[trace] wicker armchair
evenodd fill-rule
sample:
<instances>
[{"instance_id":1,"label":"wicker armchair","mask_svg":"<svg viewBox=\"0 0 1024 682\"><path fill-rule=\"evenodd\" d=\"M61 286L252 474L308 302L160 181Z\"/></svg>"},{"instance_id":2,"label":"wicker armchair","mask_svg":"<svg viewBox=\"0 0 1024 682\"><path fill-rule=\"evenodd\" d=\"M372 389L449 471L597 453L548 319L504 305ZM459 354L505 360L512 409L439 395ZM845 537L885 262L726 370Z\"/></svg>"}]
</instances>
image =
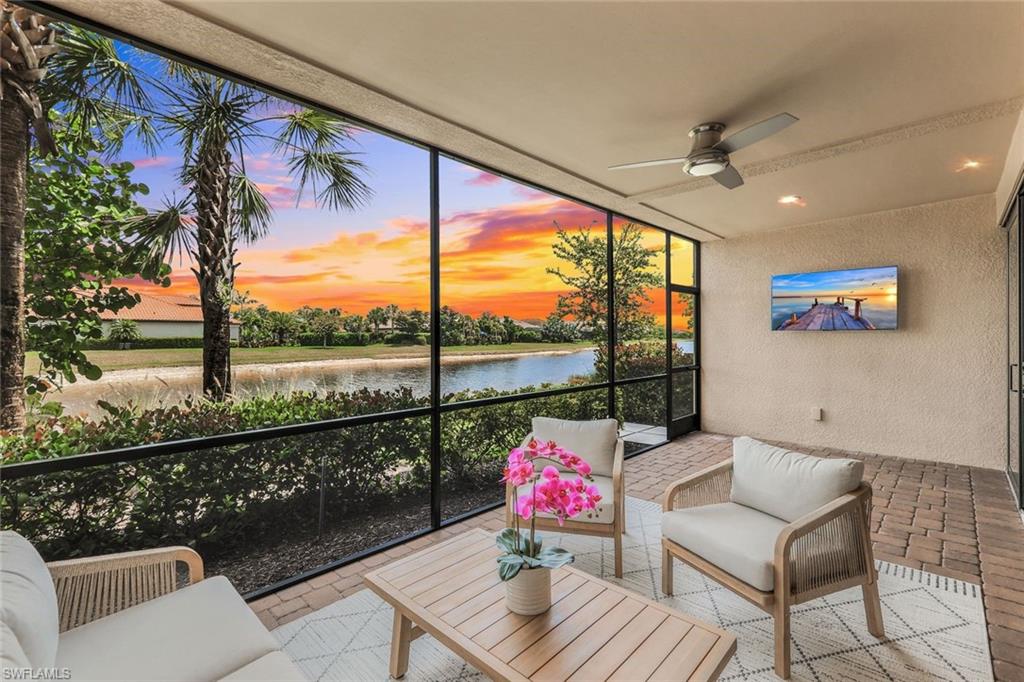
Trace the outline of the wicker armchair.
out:
<instances>
[{"instance_id":1,"label":"wicker armchair","mask_svg":"<svg viewBox=\"0 0 1024 682\"><path fill-rule=\"evenodd\" d=\"M612 538L614 546L614 571L616 577L623 577L623 535L625 531L625 498L623 468L624 462L624 442L617 437L618 423L612 419L583 422L538 417L533 419L533 432L527 435L523 442L524 447L532 438L554 441L586 459L593 466L593 482L602 491L603 499L594 517L582 516L565 522L560 526L555 518L544 514L536 515L536 528L540 530ZM517 494L515 486L506 485L506 524L511 527Z\"/></svg>"},{"instance_id":2,"label":"wicker armchair","mask_svg":"<svg viewBox=\"0 0 1024 682\"><path fill-rule=\"evenodd\" d=\"M769 544L774 536L774 550L769 558L773 587L751 585L706 557L717 555L707 541L695 550L663 536L662 589L667 596L673 594L673 559L679 559L772 615L775 623L775 673L784 680L790 676L790 607L835 592L857 586L862 587L868 631L875 637L884 637L884 629L869 531L872 488L862 482L856 488L787 523L781 519L774 519L777 533L764 539ZM734 459L729 460L671 484L666 490L663 504L665 524L671 514L680 510L710 510L741 507L738 513L765 516L770 524L772 517L733 502ZM725 545L736 540L723 531L709 542ZM755 555L756 549L748 546L731 548L738 556L745 552Z\"/></svg>"},{"instance_id":3,"label":"wicker armchair","mask_svg":"<svg viewBox=\"0 0 1024 682\"><path fill-rule=\"evenodd\" d=\"M204 577L202 560L199 554L187 547L168 547L51 562L47 563L56 590L60 632L64 632L200 581ZM184 584L179 579L179 563L185 566Z\"/></svg>"}]
</instances>

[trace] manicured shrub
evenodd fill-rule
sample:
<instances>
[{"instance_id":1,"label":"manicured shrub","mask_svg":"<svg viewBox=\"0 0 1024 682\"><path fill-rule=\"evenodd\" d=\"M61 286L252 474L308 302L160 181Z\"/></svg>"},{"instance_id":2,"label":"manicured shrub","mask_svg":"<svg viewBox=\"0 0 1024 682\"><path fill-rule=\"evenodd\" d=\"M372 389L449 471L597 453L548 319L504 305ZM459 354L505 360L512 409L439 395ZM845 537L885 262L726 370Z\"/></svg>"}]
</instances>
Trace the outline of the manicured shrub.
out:
<instances>
[{"instance_id":1,"label":"manicured shrub","mask_svg":"<svg viewBox=\"0 0 1024 682\"><path fill-rule=\"evenodd\" d=\"M260 543L264 537L299 532L316 537L322 492L328 521L405 499L424 499L429 490L430 418L418 417L255 441L251 443L198 449L189 452L5 481L0 496L2 526L16 530L34 542L47 560L173 544L190 544L211 560L237 550L240 543ZM144 410L103 404L106 413L99 421L76 416L44 416L21 435L0 435L4 464L86 453L148 443L180 440L286 424L316 422L343 416L378 413L427 406L429 401L405 391L363 391L277 394L219 403L189 399L178 405ZM578 419L606 416L606 390L595 390L444 413L441 423L443 495L469 492L469 508L486 502L492 492L500 499L500 487L495 485L505 456L528 433L532 416L541 415ZM462 400L503 395L489 390L454 394L447 399ZM446 516L470 509L445 507Z\"/></svg>"}]
</instances>

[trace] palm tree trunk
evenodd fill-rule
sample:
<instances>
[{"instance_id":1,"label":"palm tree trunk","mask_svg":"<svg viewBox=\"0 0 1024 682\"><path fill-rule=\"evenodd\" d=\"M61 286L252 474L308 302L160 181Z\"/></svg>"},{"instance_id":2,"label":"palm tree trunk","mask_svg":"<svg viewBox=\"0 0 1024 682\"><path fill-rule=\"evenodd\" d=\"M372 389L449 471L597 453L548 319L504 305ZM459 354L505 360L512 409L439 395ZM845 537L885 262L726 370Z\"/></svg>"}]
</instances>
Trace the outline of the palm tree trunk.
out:
<instances>
[{"instance_id":1,"label":"palm tree trunk","mask_svg":"<svg viewBox=\"0 0 1024 682\"><path fill-rule=\"evenodd\" d=\"M21 430L25 425L24 371L25 339L24 277L25 273L24 233L25 229L25 200L27 188L28 120L24 111L16 101L15 93L7 92L0 102L0 429Z\"/></svg>"},{"instance_id":2,"label":"palm tree trunk","mask_svg":"<svg viewBox=\"0 0 1024 682\"><path fill-rule=\"evenodd\" d=\"M203 320L203 393L209 399L219 401L231 394L230 339L230 299L234 287L235 253L230 211L230 183L231 161L226 135L209 134L199 150L196 187L198 274Z\"/></svg>"}]
</instances>

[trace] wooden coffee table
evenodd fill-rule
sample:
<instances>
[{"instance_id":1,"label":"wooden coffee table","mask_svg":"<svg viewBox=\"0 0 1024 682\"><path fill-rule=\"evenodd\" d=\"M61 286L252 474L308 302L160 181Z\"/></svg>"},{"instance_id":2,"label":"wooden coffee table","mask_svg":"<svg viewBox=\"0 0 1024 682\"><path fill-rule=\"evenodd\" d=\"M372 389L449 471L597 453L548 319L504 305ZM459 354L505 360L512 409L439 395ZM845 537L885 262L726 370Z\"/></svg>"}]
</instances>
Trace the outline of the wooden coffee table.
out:
<instances>
[{"instance_id":1,"label":"wooden coffee table","mask_svg":"<svg viewBox=\"0 0 1024 682\"><path fill-rule=\"evenodd\" d=\"M512 614L505 605L505 585L498 579L495 559L499 553L491 533L476 529L398 560L364 576L368 586L395 609L390 668L392 677L402 678L408 667L410 641L426 632L494 680L715 680L735 651L736 638L725 631L569 566L552 571L552 609L535 617Z\"/></svg>"}]
</instances>

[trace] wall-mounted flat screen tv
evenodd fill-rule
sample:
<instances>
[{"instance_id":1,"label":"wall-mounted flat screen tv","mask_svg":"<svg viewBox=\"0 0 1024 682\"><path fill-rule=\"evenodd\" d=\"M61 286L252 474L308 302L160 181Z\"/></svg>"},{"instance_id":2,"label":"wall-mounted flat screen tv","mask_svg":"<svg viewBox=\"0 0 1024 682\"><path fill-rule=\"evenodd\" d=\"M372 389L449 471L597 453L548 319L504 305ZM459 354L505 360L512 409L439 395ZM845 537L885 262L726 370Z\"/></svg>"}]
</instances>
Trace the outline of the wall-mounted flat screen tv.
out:
<instances>
[{"instance_id":1,"label":"wall-mounted flat screen tv","mask_svg":"<svg viewBox=\"0 0 1024 682\"><path fill-rule=\"evenodd\" d=\"M896 266L879 267L776 275L772 276L772 329L779 331L841 331L892 330L897 328L898 275Z\"/></svg>"}]
</instances>

